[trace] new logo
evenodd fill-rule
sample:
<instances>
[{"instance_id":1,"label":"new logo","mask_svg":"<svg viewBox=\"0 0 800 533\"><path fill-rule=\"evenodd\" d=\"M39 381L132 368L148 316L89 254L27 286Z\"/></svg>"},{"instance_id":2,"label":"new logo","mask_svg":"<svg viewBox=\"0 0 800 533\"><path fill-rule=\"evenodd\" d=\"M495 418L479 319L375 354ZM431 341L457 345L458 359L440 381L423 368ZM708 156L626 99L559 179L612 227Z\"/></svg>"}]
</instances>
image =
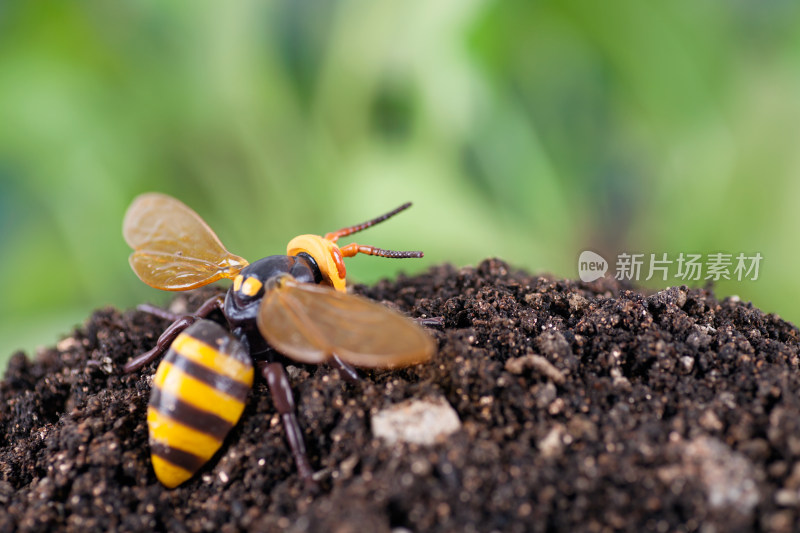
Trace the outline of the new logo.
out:
<instances>
[{"instance_id":1,"label":"new logo","mask_svg":"<svg viewBox=\"0 0 800 533\"><path fill-rule=\"evenodd\" d=\"M596 253L588 250L581 253L578 260L578 270L580 279L584 282L591 282L603 277L608 270L608 263L603 257Z\"/></svg>"}]
</instances>

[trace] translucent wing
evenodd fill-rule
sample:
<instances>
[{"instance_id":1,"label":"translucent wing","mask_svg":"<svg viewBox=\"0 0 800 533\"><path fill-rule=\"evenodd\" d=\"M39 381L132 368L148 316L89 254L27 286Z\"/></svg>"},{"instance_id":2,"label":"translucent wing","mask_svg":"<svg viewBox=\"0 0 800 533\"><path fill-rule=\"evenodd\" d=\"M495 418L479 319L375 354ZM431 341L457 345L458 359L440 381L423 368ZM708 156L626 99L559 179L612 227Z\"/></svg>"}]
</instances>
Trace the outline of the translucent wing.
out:
<instances>
[{"instance_id":1,"label":"translucent wing","mask_svg":"<svg viewBox=\"0 0 800 533\"><path fill-rule=\"evenodd\" d=\"M258 321L259 330L272 347L281 353L299 362L318 363L326 361L334 353L345 361L359 367L398 367L424 362L430 359L435 349L434 341L424 330L409 319L376 302L318 285L297 282L288 277L282 277L264 296L259 310Z\"/></svg>"},{"instance_id":2,"label":"translucent wing","mask_svg":"<svg viewBox=\"0 0 800 533\"><path fill-rule=\"evenodd\" d=\"M156 193L147 193L137 197L128 209L123 222L123 234L126 241L134 250L128 261L139 278L150 286L164 290L186 290L199 287L223 278L232 278L248 264L244 259L228 252L211 229L194 211L178 200L167 195Z\"/></svg>"}]
</instances>

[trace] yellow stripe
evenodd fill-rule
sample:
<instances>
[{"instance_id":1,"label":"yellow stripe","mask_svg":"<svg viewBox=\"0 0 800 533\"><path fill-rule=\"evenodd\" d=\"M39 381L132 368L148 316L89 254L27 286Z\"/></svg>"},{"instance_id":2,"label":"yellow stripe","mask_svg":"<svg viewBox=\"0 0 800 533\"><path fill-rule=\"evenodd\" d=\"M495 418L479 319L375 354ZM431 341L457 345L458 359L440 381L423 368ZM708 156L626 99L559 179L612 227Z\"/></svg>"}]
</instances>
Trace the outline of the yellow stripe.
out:
<instances>
[{"instance_id":1,"label":"yellow stripe","mask_svg":"<svg viewBox=\"0 0 800 533\"><path fill-rule=\"evenodd\" d=\"M148 407L147 417L150 439L162 443L168 446L186 451L207 460L218 450L222 442L208 435L192 429L161 413L152 407Z\"/></svg>"},{"instance_id":2,"label":"yellow stripe","mask_svg":"<svg viewBox=\"0 0 800 533\"><path fill-rule=\"evenodd\" d=\"M151 460L156 476L160 482L168 488L174 488L192 477L193 473L186 470L165 460L160 457L155 455L151 455Z\"/></svg>"},{"instance_id":3,"label":"yellow stripe","mask_svg":"<svg viewBox=\"0 0 800 533\"><path fill-rule=\"evenodd\" d=\"M222 392L186 374L165 360L160 363L154 378L154 385L169 393L194 406L217 415L235 425L244 410L244 404L237 399Z\"/></svg>"},{"instance_id":4,"label":"yellow stripe","mask_svg":"<svg viewBox=\"0 0 800 533\"><path fill-rule=\"evenodd\" d=\"M170 347L181 355L218 373L250 386L252 385L254 371L252 366L243 363L226 354L222 353L205 343L196 339L185 333L180 333Z\"/></svg>"},{"instance_id":5,"label":"yellow stripe","mask_svg":"<svg viewBox=\"0 0 800 533\"><path fill-rule=\"evenodd\" d=\"M240 290L243 280L243 276L239 273L234 279L233 287L234 291L238 292Z\"/></svg>"},{"instance_id":6,"label":"yellow stripe","mask_svg":"<svg viewBox=\"0 0 800 533\"><path fill-rule=\"evenodd\" d=\"M241 292L248 296L252 297L256 295L262 287L263 285L261 281L254 277L248 277L241 286Z\"/></svg>"}]
</instances>

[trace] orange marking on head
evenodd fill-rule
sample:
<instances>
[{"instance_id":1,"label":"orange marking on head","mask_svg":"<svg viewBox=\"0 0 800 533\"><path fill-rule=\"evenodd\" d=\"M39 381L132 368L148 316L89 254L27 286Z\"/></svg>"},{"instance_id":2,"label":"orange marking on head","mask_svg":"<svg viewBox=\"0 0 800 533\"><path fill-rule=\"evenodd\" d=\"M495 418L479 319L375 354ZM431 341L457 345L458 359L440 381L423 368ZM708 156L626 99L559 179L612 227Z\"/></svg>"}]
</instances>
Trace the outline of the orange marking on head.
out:
<instances>
[{"instance_id":1,"label":"orange marking on head","mask_svg":"<svg viewBox=\"0 0 800 533\"><path fill-rule=\"evenodd\" d=\"M346 278L346 269L342 255L340 249L336 246L332 246L330 252L336 267L337 273L339 278L343 280Z\"/></svg>"},{"instance_id":2,"label":"orange marking on head","mask_svg":"<svg viewBox=\"0 0 800 533\"><path fill-rule=\"evenodd\" d=\"M308 253L316 262L324 281L339 291L345 291L345 285L343 260L336 244L320 236L308 234L296 237L290 241L287 247L287 255L294 256L302 252ZM339 263L337 265L337 253Z\"/></svg>"},{"instance_id":3,"label":"orange marking on head","mask_svg":"<svg viewBox=\"0 0 800 533\"><path fill-rule=\"evenodd\" d=\"M383 221L410 207L411 203L406 203L391 211L378 217L357 225L344 228L334 232L327 233L324 237L310 234L297 236L288 243L287 250L287 255L294 256L303 252L309 254L316 262L325 283L330 285L338 291L345 291L345 285L346 269L343 257L351 257L359 253L363 254L394 258L422 257L421 252L408 252L385 250L379 248L351 243L341 248L335 243L339 238L354 234Z\"/></svg>"}]
</instances>

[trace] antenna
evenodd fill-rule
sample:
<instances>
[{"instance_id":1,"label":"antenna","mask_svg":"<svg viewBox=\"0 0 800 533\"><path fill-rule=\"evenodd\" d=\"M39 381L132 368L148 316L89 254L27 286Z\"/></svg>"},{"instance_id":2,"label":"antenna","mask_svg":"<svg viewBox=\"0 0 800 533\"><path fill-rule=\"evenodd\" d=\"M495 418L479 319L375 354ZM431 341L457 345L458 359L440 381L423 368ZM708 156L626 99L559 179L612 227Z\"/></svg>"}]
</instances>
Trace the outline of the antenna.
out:
<instances>
[{"instance_id":1,"label":"antenna","mask_svg":"<svg viewBox=\"0 0 800 533\"><path fill-rule=\"evenodd\" d=\"M324 237L325 239L335 243L340 237L348 236L361 231L386 220L412 206L412 202L407 202L389 212L366 222L341 229L337 231L328 233ZM381 255L376 253L368 255ZM374 250L385 251L379 249ZM359 252L354 252L354 254Z\"/></svg>"},{"instance_id":2,"label":"antenna","mask_svg":"<svg viewBox=\"0 0 800 533\"><path fill-rule=\"evenodd\" d=\"M424 254L420 251L397 251L381 249L373 246L359 245L355 243L352 243L340 248L343 257L352 257L359 253L367 255L371 255L390 258L422 258Z\"/></svg>"}]
</instances>

